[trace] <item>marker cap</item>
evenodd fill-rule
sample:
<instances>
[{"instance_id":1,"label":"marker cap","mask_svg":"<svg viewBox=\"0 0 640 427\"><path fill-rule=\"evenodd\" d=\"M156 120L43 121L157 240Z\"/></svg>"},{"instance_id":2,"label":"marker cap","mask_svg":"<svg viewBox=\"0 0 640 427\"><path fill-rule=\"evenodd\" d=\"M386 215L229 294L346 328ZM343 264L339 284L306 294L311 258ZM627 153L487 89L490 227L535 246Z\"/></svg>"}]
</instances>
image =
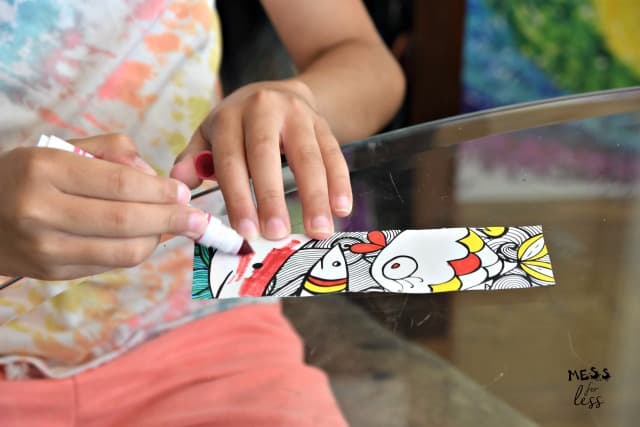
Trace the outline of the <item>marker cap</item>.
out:
<instances>
[{"instance_id":1,"label":"marker cap","mask_svg":"<svg viewBox=\"0 0 640 427\"><path fill-rule=\"evenodd\" d=\"M213 156L211 151L205 150L197 154L194 158L194 163L195 169L197 174L200 179L215 179L215 172L213 164Z\"/></svg>"}]
</instances>

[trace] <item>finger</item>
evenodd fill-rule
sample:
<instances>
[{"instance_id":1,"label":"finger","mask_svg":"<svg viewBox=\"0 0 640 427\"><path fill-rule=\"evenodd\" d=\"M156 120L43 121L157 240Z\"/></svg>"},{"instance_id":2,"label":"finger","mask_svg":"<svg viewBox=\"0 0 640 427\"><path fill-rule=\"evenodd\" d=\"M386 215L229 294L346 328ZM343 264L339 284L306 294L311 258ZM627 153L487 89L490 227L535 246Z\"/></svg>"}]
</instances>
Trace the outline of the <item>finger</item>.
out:
<instances>
[{"instance_id":1,"label":"finger","mask_svg":"<svg viewBox=\"0 0 640 427\"><path fill-rule=\"evenodd\" d=\"M353 201L352 190L349 172L347 164L338 142L324 119L317 119L315 126L315 133L317 137L327 176L327 180L331 206L333 212L336 216L343 217L347 216L351 213Z\"/></svg>"},{"instance_id":2,"label":"finger","mask_svg":"<svg viewBox=\"0 0 640 427\"><path fill-rule=\"evenodd\" d=\"M191 188L196 188L202 183L202 179L198 175L194 161L195 156L202 151L211 149L210 145L204 137L201 130L201 126L207 126L208 121L207 119L193 135L188 145L179 155L170 173L170 177L178 180L184 183Z\"/></svg>"},{"instance_id":3,"label":"finger","mask_svg":"<svg viewBox=\"0 0 640 427\"><path fill-rule=\"evenodd\" d=\"M70 140L69 142L79 147L92 154L96 157L104 160L129 166L136 168L150 175L157 175L157 172L146 162L140 156L134 142L129 136L121 134L109 134L107 135L101 135L82 139Z\"/></svg>"},{"instance_id":4,"label":"finger","mask_svg":"<svg viewBox=\"0 0 640 427\"><path fill-rule=\"evenodd\" d=\"M320 239L327 238L333 231L333 224L329 201L325 168L311 120L292 120L283 128L283 147L289 164L295 177L302 206L305 230L310 237Z\"/></svg>"},{"instance_id":5,"label":"finger","mask_svg":"<svg viewBox=\"0 0 640 427\"><path fill-rule=\"evenodd\" d=\"M65 201L57 205L61 208L51 211L50 219L55 228L60 231L80 236L97 237L130 238L136 237L155 236L162 234L182 235L194 239L202 235L207 225L207 215L203 212L187 205L175 204L168 205L112 201L65 195Z\"/></svg>"},{"instance_id":6,"label":"finger","mask_svg":"<svg viewBox=\"0 0 640 427\"><path fill-rule=\"evenodd\" d=\"M248 239L254 239L259 236L257 214L249 183L249 174L246 161L243 130L241 121L239 117L230 115L224 115L217 120L211 132L211 136L214 165L217 181L223 194L231 225L244 237Z\"/></svg>"},{"instance_id":7,"label":"finger","mask_svg":"<svg viewBox=\"0 0 640 427\"><path fill-rule=\"evenodd\" d=\"M51 155L56 157L49 163L50 169L46 171L54 186L64 193L100 199L152 203L187 203L190 199L190 190L184 184L179 181L156 176L152 176L130 167L104 161L81 157L65 152L56 152Z\"/></svg>"},{"instance_id":8,"label":"finger","mask_svg":"<svg viewBox=\"0 0 640 427\"><path fill-rule=\"evenodd\" d=\"M36 279L50 281L69 280L92 276L112 270L112 267L98 266L76 265L60 265L52 268L48 271L41 274L30 275L29 277Z\"/></svg>"},{"instance_id":9,"label":"finger","mask_svg":"<svg viewBox=\"0 0 640 427\"><path fill-rule=\"evenodd\" d=\"M116 238L84 237L79 237L64 233L51 233L47 244L55 247L46 253L52 254L45 261L62 265L76 265L101 266L109 268L128 268L133 267L145 261L154 251L159 241L159 236L120 239Z\"/></svg>"},{"instance_id":10,"label":"finger","mask_svg":"<svg viewBox=\"0 0 640 427\"><path fill-rule=\"evenodd\" d=\"M285 202L280 155L280 134L281 118L263 109L248 114L243 121L243 127L245 131L245 143L247 155L247 161L252 179L256 197L260 227L264 236L269 239L282 239L290 233L290 223ZM216 171L220 170L216 166Z\"/></svg>"}]
</instances>

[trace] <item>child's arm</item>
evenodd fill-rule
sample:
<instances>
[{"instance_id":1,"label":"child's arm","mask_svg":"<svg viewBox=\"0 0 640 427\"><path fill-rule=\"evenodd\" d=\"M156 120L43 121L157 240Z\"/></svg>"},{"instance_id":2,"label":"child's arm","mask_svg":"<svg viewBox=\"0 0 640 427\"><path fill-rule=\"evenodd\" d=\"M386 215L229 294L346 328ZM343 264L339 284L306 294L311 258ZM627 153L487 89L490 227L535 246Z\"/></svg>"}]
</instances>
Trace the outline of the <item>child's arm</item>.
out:
<instances>
[{"instance_id":1,"label":"child's arm","mask_svg":"<svg viewBox=\"0 0 640 427\"><path fill-rule=\"evenodd\" d=\"M298 79L308 85L314 95L318 111L326 118L339 141L344 142L367 136L381 129L392 117L399 108L404 95L405 79L400 67L381 40L363 5L361 0L298 0L294 2L285 0L261 0L299 71Z\"/></svg>"},{"instance_id":2,"label":"child's arm","mask_svg":"<svg viewBox=\"0 0 640 427\"><path fill-rule=\"evenodd\" d=\"M399 67L378 36L361 2L357 0L294 0L263 0L264 5L300 71L296 78L279 81L253 83L239 89L224 99L203 122L179 157L170 175L193 187L200 184L193 165L193 156L202 150L212 150L216 177L224 195L231 223L244 237L253 238L259 229L265 237L273 239L284 238L291 230L285 202L281 172L280 153L284 153L296 178L303 211L305 232L313 238L325 238L333 231L332 214L343 216L350 214L352 201L349 173L336 138L346 141L367 135L381 128L399 107L404 91L404 79ZM255 209L248 178L253 179L257 205Z\"/></svg>"}]
</instances>

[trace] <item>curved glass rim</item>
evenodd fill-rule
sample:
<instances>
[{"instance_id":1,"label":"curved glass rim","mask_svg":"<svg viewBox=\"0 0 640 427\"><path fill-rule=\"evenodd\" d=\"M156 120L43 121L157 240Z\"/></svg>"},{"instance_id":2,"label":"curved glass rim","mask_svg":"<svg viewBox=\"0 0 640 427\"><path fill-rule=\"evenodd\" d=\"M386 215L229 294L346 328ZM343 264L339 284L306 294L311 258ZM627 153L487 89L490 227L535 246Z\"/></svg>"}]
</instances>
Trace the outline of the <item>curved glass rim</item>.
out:
<instances>
[{"instance_id":1,"label":"curved glass rim","mask_svg":"<svg viewBox=\"0 0 640 427\"><path fill-rule=\"evenodd\" d=\"M500 107L449 117L375 135L343 145L342 149L352 172L373 166L382 159L386 162L402 156L419 153L430 149L447 147L468 141L494 135L597 117L640 111L640 86L606 90L552 98Z\"/></svg>"}]
</instances>

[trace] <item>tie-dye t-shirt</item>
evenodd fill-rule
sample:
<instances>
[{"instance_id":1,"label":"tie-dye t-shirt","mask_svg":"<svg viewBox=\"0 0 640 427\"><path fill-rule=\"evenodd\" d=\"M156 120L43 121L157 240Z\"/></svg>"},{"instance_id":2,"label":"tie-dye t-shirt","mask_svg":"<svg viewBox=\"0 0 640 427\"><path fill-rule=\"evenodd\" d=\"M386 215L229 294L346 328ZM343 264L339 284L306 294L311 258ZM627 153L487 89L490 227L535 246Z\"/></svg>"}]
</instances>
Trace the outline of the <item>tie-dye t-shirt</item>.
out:
<instances>
[{"instance_id":1,"label":"tie-dye t-shirt","mask_svg":"<svg viewBox=\"0 0 640 427\"><path fill-rule=\"evenodd\" d=\"M221 53L219 24L213 3L203 0L114 0L92 1L40 0L0 0L0 152L20 146L34 146L41 133L71 138L116 132L126 133L136 141L141 155L162 175L167 175L175 158L218 98L217 75ZM133 269L114 271L83 280L49 283L25 279L0 292L0 361L9 377L41 375L56 377L68 376L112 358L135 345L173 326L224 308L221 304L203 304L190 301L191 267L193 244L184 239L174 239L160 246L149 261Z\"/></svg>"}]
</instances>

